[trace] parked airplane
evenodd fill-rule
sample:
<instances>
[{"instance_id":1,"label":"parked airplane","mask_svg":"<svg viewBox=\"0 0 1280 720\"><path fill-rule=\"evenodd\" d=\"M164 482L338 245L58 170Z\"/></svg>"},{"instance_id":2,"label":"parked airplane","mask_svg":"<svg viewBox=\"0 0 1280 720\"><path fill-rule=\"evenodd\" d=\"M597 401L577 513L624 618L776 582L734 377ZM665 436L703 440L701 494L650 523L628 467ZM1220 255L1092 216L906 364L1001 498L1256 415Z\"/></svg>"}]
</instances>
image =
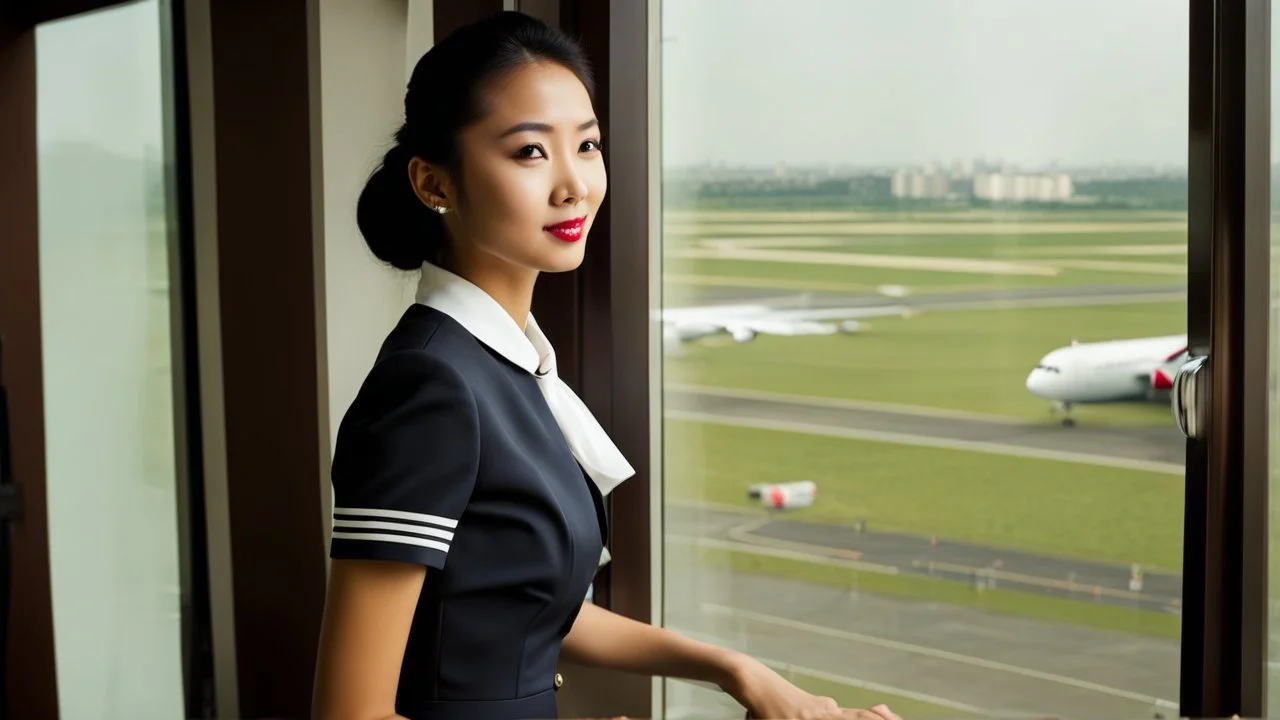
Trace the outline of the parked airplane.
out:
<instances>
[{"instance_id":1,"label":"parked airplane","mask_svg":"<svg viewBox=\"0 0 1280 720\"><path fill-rule=\"evenodd\" d=\"M904 305L843 308L780 309L763 305L712 305L697 307L663 309L659 315L662 325L664 345L673 349L685 343L725 333L736 342L748 342L760 334L785 336L824 335L856 332L864 327L860 321L872 317L911 316L913 311Z\"/></svg>"},{"instance_id":2,"label":"parked airplane","mask_svg":"<svg viewBox=\"0 0 1280 720\"><path fill-rule=\"evenodd\" d=\"M1187 360L1187 335L1179 335L1085 343L1077 343L1054 350L1043 357L1026 379L1026 387L1032 394L1051 401L1066 414L1062 422L1067 428L1075 424L1069 414L1073 405L1080 404L1168 401L1176 371Z\"/></svg>"}]
</instances>

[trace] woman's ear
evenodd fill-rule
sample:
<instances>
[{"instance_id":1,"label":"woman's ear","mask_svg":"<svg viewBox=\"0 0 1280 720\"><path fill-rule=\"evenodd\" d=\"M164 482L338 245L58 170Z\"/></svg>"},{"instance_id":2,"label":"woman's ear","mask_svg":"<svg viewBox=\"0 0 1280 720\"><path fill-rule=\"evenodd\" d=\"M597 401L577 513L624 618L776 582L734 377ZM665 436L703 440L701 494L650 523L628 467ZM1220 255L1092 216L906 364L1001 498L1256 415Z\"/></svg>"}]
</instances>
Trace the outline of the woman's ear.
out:
<instances>
[{"instance_id":1,"label":"woman's ear","mask_svg":"<svg viewBox=\"0 0 1280 720\"><path fill-rule=\"evenodd\" d=\"M438 212L446 212L453 209L452 199L453 191L447 175L442 169L416 156L410 159L408 166L409 179L418 198L432 210Z\"/></svg>"}]
</instances>

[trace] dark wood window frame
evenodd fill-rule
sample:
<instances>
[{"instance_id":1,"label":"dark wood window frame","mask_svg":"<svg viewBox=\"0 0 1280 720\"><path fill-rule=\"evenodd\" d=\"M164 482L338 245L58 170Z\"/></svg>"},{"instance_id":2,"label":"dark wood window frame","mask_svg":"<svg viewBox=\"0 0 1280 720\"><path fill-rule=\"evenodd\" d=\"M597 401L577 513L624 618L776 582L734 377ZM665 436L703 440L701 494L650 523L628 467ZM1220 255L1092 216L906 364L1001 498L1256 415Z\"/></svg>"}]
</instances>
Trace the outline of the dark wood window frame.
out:
<instances>
[{"instance_id":1,"label":"dark wood window frame","mask_svg":"<svg viewBox=\"0 0 1280 720\"><path fill-rule=\"evenodd\" d=\"M1268 343L1270 315L1270 108L1270 0L1190 0L1188 340L1192 356L1209 356L1210 401L1207 438L1187 441L1181 713L1190 717L1264 716L1266 703L1268 527Z\"/></svg>"}]
</instances>

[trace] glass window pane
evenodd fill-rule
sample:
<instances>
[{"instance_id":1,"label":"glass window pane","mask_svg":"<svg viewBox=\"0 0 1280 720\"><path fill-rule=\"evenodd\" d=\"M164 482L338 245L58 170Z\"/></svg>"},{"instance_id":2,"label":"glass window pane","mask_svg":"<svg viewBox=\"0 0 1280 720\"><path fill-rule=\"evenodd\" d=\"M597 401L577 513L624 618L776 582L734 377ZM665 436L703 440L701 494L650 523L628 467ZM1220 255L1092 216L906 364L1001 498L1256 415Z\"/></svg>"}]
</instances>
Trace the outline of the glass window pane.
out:
<instances>
[{"instance_id":1,"label":"glass window pane","mask_svg":"<svg viewBox=\"0 0 1280 720\"><path fill-rule=\"evenodd\" d=\"M59 707L67 718L175 718L184 716L170 322L168 236L164 171L165 154L160 4L149 0L40 25L36 31L41 310L49 535Z\"/></svg>"},{"instance_id":2,"label":"glass window pane","mask_svg":"<svg viewBox=\"0 0 1280 720\"><path fill-rule=\"evenodd\" d=\"M928 0L662 0L661 31L665 623L687 633L750 652L807 688L860 708L882 701L909 718L995 714L1147 717L1178 712L1185 443L1169 413L1168 388L1186 346L1187 3L1147 0L932 2ZM668 718L731 716L735 703L703 687L672 680L666 688Z\"/></svg>"}]
</instances>

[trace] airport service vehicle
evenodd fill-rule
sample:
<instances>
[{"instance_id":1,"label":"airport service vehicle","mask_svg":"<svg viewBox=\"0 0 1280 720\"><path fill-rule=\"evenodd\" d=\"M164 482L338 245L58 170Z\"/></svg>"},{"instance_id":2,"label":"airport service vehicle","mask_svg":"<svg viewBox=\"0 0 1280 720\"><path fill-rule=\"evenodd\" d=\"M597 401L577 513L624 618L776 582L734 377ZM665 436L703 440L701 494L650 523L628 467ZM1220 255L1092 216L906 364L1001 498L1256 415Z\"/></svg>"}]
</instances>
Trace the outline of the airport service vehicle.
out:
<instances>
[{"instance_id":1,"label":"airport service vehicle","mask_svg":"<svg viewBox=\"0 0 1280 720\"><path fill-rule=\"evenodd\" d=\"M1026 378L1028 392L1054 403L1051 413L1060 409L1064 414L1062 425L1069 427L1075 424L1069 414L1072 406L1079 404L1150 402L1168 402L1177 369L1187 360L1187 335L1177 335L1083 343L1074 342L1069 346L1056 349L1044 356Z\"/></svg>"},{"instance_id":2,"label":"airport service vehicle","mask_svg":"<svg viewBox=\"0 0 1280 720\"><path fill-rule=\"evenodd\" d=\"M797 482L756 484L748 487L748 497L757 500L765 507L772 510L786 510L807 507L813 504L817 495L817 488L815 483L811 481L801 481Z\"/></svg>"}]
</instances>

